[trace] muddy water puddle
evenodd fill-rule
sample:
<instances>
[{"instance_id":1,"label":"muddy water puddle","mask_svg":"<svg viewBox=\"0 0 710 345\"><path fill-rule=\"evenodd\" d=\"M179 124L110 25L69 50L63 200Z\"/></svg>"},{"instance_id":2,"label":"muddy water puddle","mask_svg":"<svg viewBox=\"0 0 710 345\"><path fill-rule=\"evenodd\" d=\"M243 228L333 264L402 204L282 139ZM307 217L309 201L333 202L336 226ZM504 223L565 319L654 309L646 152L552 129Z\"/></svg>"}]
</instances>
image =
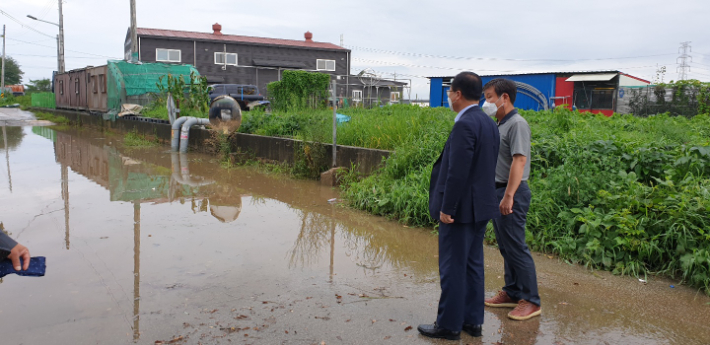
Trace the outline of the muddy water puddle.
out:
<instances>
[{"instance_id":1,"label":"muddy water puddle","mask_svg":"<svg viewBox=\"0 0 710 345\"><path fill-rule=\"evenodd\" d=\"M457 343L427 340L416 333L416 324L434 321L438 296L437 240L429 229L410 229L395 222L354 211L327 201L339 197L338 192L311 181L298 181L245 168L224 169L213 156L197 154L175 155L163 148L133 149L123 147L119 136L87 130L56 131L47 127L6 127L9 150L3 146L0 168L0 220L7 231L34 254L47 257L47 276L40 278L6 276L0 285L0 344L323 344L352 344ZM669 281L652 279L646 285L633 278L595 273L536 254L544 316L527 322L508 322L504 310L487 310L483 338L475 339L464 335L461 344L710 344L710 299L685 287L669 288ZM502 259L495 248L485 248L487 294L494 294L502 283Z\"/></svg>"}]
</instances>

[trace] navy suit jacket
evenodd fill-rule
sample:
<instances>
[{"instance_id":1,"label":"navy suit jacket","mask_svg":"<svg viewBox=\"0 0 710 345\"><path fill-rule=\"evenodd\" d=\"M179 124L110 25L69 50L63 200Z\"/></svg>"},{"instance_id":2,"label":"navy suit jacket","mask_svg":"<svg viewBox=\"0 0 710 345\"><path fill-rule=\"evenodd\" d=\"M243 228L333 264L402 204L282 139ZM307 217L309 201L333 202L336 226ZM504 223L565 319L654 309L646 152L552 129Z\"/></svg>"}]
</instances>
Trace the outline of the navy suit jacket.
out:
<instances>
[{"instance_id":1,"label":"navy suit jacket","mask_svg":"<svg viewBox=\"0 0 710 345\"><path fill-rule=\"evenodd\" d=\"M495 172L500 141L498 129L496 123L477 106L467 110L455 124L442 152L433 167L430 181L429 200L429 210L433 219L440 220L440 212L451 215L455 223L468 223L484 221L500 217L498 202L495 191Z\"/></svg>"}]
</instances>

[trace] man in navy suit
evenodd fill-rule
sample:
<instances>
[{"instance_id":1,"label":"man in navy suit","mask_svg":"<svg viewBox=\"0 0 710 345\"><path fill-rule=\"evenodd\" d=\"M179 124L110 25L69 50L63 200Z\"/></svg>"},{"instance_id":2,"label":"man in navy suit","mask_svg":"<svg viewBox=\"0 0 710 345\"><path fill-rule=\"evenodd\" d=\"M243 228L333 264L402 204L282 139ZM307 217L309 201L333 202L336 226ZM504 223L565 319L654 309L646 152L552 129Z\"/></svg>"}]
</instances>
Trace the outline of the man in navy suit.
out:
<instances>
[{"instance_id":1,"label":"man in navy suit","mask_svg":"<svg viewBox=\"0 0 710 345\"><path fill-rule=\"evenodd\" d=\"M453 79L448 95L450 108L457 113L452 131L441 154L432 169L429 194L429 208L431 216L439 222L439 263L441 290L437 320L434 324L419 325L418 330L423 336L459 340L461 329L473 336L481 336L484 312L483 238L488 221L500 215L495 189L495 173L499 144L499 133L495 122L478 107L482 92L482 83L479 76L471 72L462 72Z\"/></svg>"}]
</instances>

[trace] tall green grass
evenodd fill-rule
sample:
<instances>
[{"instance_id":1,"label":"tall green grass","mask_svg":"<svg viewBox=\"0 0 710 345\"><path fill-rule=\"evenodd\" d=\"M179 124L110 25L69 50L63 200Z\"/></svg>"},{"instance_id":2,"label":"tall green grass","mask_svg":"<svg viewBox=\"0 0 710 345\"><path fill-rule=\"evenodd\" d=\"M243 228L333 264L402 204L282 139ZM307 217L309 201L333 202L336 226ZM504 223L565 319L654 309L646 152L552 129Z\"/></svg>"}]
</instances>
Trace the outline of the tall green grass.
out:
<instances>
[{"instance_id":1,"label":"tall green grass","mask_svg":"<svg viewBox=\"0 0 710 345\"><path fill-rule=\"evenodd\" d=\"M554 111L521 111L529 123L533 134L530 185L533 192L526 237L532 249L559 255L563 259L590 267L630 275L661 274L675 278L710 293L710 115L700 115L690 118L661 115L643 118L626 115L615 115L609 118L600 115L582 114L559 108ZM438 157L453 125L454 114L446 109L392 106L376 109L346 109L338 112L351 116L351 121L338 127L338 144L395 151L375 174L364 177L351 172L342 186L343 194L352 207L395 219L411 225L430 227L437 225L428 215L428 196L429 178L434 160ZM246 113L240 131L255 134L297 137L307 133L312 140L331 142L332 111L303 111L268 115L263 113ZM495 242L491 233L486 237Z\"/></svg>"}]
</instances>

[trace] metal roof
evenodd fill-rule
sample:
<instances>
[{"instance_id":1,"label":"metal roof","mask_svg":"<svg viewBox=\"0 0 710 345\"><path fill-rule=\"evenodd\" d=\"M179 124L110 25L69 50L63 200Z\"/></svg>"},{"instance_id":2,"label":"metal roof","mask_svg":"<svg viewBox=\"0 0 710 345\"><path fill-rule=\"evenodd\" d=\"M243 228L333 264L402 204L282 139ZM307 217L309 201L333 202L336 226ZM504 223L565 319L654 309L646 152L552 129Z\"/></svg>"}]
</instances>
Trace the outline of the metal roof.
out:
<instances>
[{"instance_id":1,"label":"metal roof","mask_svg":"<svg viewBox=\"0 0 710 345\"><path fill-rule=\"evenodd\" d=\"M300 40L280 39L235 35L219 34L199 32L160 29L144 28L137 28L137 36L144 36L183 39L212 41L246 43L250 44L273 45L306 48L318 49L339 50L348 51L350 50L331 43Z\"/></svg>"},{"instance_id":2,"label":"metal roof","mask_svg":"<svg viewBox=\"0 0 710 345\"><path fill-rule=\"evenodd\" d=\"M618 75L618 73L602 73L598 74L575 74L565 80L569 82L578 81L608 81L612 79Z\"/></svg>"}]
</instances>

